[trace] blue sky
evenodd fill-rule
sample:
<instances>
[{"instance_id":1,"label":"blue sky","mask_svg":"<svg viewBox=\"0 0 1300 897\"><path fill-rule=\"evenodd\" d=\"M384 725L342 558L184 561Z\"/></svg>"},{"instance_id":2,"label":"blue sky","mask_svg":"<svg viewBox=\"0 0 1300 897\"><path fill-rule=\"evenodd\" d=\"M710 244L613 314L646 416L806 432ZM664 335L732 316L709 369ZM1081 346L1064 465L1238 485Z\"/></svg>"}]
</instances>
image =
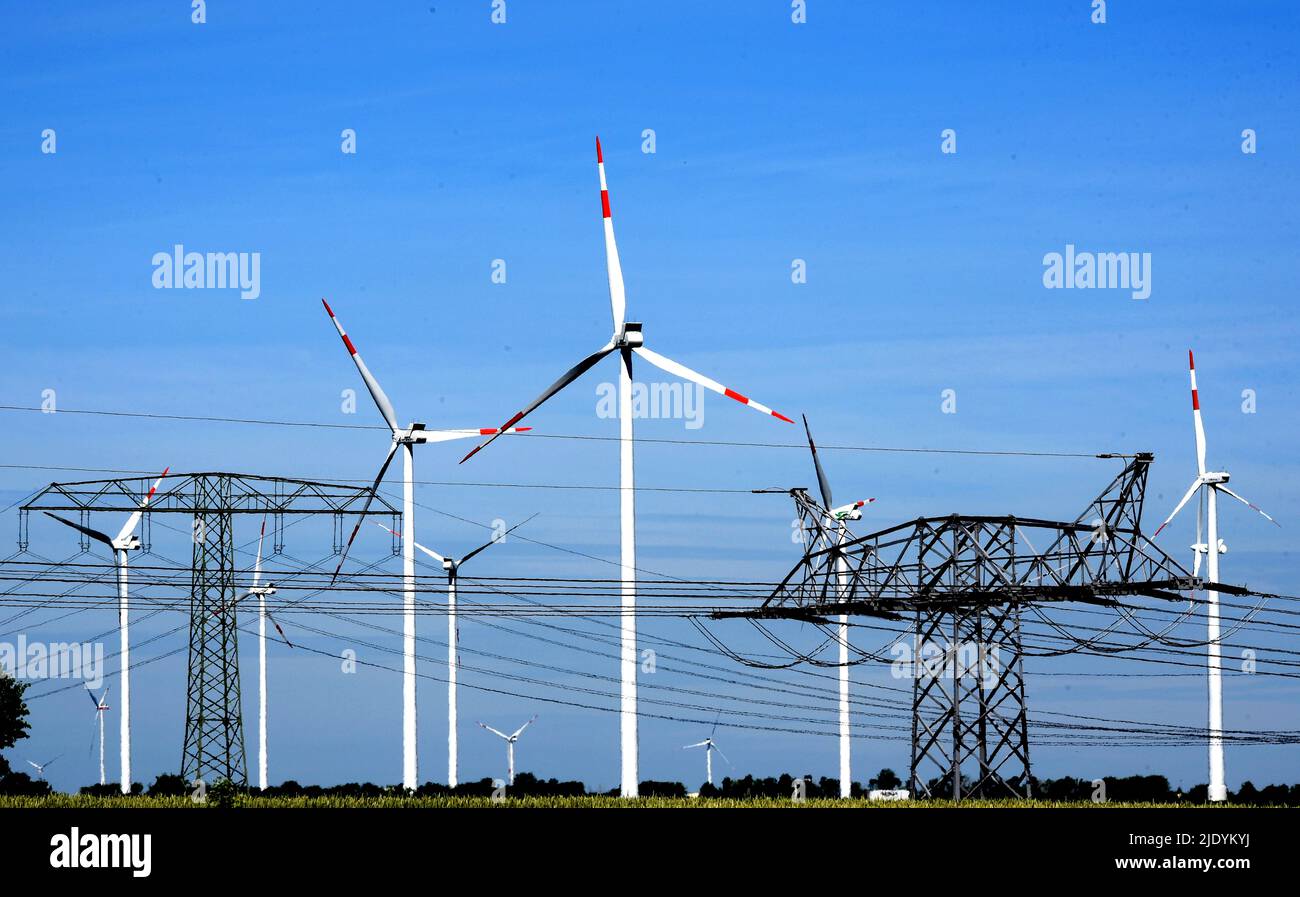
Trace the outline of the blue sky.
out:
<instances>
[{"instance_id":1,"label":"blue sky","mask_svg":"<svg viewBox=\"0 0 1300 897\"><path fill-rule=\"evenodd\" d=\"M495 425L608 335L608 306L592 140L602 135L632 320L644 320L648 345L793 416L805 411L824 445L1155 452L1147 524L1165 515L1195 472L1184 358L1196 347L1212 463L1285 524L1276 530L1239 508L1224 510L1225 578L1293 593L1291 521L1300 520L1295 474L1294 260L1297 223L1296 10L1289 4L1111 3L1106 25L1090 24L1087 2L1042 2L1023 7L810 1L807 24L791 24L788 3L641 6L508 0L506 24L492 25L489 3L209 5L207 24L193 25L183 3L11 8L2 34L0 260L5 272L2 404L33 407L52 388L62 408L380 424L362 392L356 416L341 413L340 392L362 387L318 303L327 295L405 420L450 427ZM95 476L27 469L36 464L135 470L219 468L326 478L368 478L382 459L383 434L4 412L0 507L52 480ZM864 527L954 511L1073 517L1114 473L1114 462L826 451L838 496L878 496ZM272 778L320 782L399 778L400 680L380 670L340 676L335 660L273 651ZM797 558L782 497L668 492L639 496L640 558L648 569L683 578L778 580ZM420 541L454 550L482 541L481 524L538 513L533 538L607 559L617 557L617 495L607 491L421 485ZM462 777L501 774L500 746L473 719L508 727L541 713L520 747L520 767L611 788L617 781L615 716L468 690L463 696ZM1032 661L1029 708L1196 724L1204 717L1202 679L1043 676L1116 670L1117 661ZM615 486L618 472L611 443L516 439L457 467L461 444L422 450L417 473L431 481ZM791 449L641 445L639 485L723 490L813 484L806 455ZM184 654L144 667L135 679L137 779L176 769L183 716ZM193 250L261 253L261 296L248 302L229 290L153 290L151 257L179 243ZM1037 749L1038 775L1158 771L1190 784L1204 778L1202 748ZM1152 254L1152 292L1044 289L1042 257L1065 248ZM91 781L85 699L67 693L33 702L34 738L10 755L69 753L49 774L57 788ZM725 729L718 741L743 771L835 773L835 739ZM796 430L709 395L698 431L675 419L638 422L642 437L792 443ZM1228 727L1300 728L1290 680L1236 677L1228 681ZM608 361L535 415L538 433L614 436L617 424L595 415L597 385L615 377ZM518 541L483 558L483 575L613 576L609 564ZM465 646L611 676L612 661L465 620ZM679 746L700 739L699 726L651 719L642 728L642 776L694 781L703 763ZM1294 747L1230 749L1228 782L1294 779ZM421 683L422 777L441 779L446 720L440 683ZM0 630L0 637L83 638L112 629L109 610L51 623L34 614ZM855 743L855 777L906 766L906 744L864 729ZM660 662L666 684L711 692L698 703L733 708L755 691L690 677ZM62 532L33 523L34 552L58 559L76 550ZM645 636L706 646L684 621L646 620ZM343 635L303 637L332 652L363 635L340 620L305 620ZM315 562L330 553L327 536L305 532L292 555ZM441 617L422 617L423 652L440 658ZM857 668L860 695L892 683L886 670ZM165 614L140 624L140 640L184 622ZM1190 542L1190 517L1171 529L1168 551ZM252 712L254 657L246 640L245 697ZM359 561L381 558L385 541L360 545ZM528 674L510 660L481 660L482 667ZM792 259L806 261L807 283L791 283ZM45 128L57 132L57 154L40 152ZM1240 151L1244 128L1256 130L1258 152ZM339 151L345 128L356 130L357 153ZM493 259L506 260L507 283L491 282ZM946 128L956 130L957 153L939 152ZM957 414L940 412L945 389L957 392ZM552 673L551 696L580 680ZM1241 413L1245 389L1255 390L1257 412ZM644 129L655 130L656 152L642 153ZM159 532L159 552L185 556ZM182 645L175 634L142 652Z\"/></svg>"}]
</instances>

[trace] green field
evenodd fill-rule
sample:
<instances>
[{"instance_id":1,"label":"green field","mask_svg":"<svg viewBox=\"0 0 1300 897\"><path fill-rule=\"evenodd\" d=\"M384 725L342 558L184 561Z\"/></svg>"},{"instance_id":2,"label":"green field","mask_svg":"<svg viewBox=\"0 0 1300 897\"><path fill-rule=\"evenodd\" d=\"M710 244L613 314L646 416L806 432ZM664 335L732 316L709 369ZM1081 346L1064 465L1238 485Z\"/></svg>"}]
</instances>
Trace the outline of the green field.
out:
<instances>
[{"instance_id":1,"label":"green field","mask_svg":"<svg viewBox=\"0 0 1300 897\"><path fill-rule=\"evenodd\" d=\"M929 808L971 808L994 807L1027 809L1036 808L1196 808L1231 809L1233 804L1154 803L1119 802L1101 803L1009 800L1005 801L979 800L965 801L958 805L945 801L881 801L812 799L799 803L786 799L763 798L749 799L720 799L644 798L633 800L602 796L574 797L524 797L495 801L486 797L319 797L273 798L241 795L235 798L234 806L238 808L402 808L420 809L463 808L694 808L699 809L766 808L903 810ZM53 795L45 797L0 796L0 809L23 808L87 809L92 808L178 808L205 809L213 806L193 802L189 797L97 797L77 795Z\"/></svg>"}]
</instances>

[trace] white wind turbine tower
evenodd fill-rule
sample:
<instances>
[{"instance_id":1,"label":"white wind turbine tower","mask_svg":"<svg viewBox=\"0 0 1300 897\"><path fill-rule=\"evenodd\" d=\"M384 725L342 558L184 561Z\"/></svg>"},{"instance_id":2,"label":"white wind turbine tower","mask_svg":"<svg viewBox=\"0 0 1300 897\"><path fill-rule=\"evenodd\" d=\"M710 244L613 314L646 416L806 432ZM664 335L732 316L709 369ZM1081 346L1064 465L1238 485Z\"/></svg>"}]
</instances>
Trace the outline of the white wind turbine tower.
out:
<instances>
[{"instance_id":1,"label":"white wind turbine tower","mask_svg":"<svg viewBox=\"0 0 1300 897\"><path fill-rule=\"evenodd\" d=\"M1276 521L1261 509L1227 487L1230 477L1227 471L1206 471L1206 441L1199 401L1193 355L1189 349L1189 365L1198 472L1186 494L1153 535L1154 540L1196 493L1200 492L1203 500L1207 540L1202 542L1202 507L1198 506L1197 541L1192 547L1194 553L1194 575L1198 575L1202 554L1207 556L1207 575L1211 586L1219 583L1219 554L1227 552L1227 545L1218 537L1217 496L1221 492L1246 505L1276 525ZM1207 634L1209 762L1209 801L1224 801L1227 797L1223 741L1222 690L1222 653L1218 591L1212 588L1207 590Z\"/></svg>"},{"instance_id":2,"label":"white wind turbine tower","mask_svg":"<svg viewBox=\"0 0 1300 897\"><path fill-rule=\"evenodd\" d=\"M850 711L849 706L849 631L847 614L840 614L838 624L839 660L839 764L840 797L846 799L852 797ZM846 521L862 519L861 508L876 499L861 500L839 507L834 506L830 485L821 465L805 414L803 420L810 450L815 467L822 503L820 507L826 519L819 526L819 537L829 547L841 545L848 536ZM847 573L842 556L837 556L835 561L840 601L847 600Z\"/></svg>"},{"instance_id":3,"label":"white wind turbine tower","mask_svg":"<svg viewBox=\"0 0 1300 897\"><path fill-rule=\"evenodd\" d=\"M480 721L478 725L505 740L507 744L508 774L508 784L513 787L515 778L514 746L522 733L537 717L536 714L512 734L508 735Z\"/></svg>"},{"instance_id":4,"label":"white wind turbine tower","mask_svg":"<svg viewBox=\"0 0 1300 897\"><path fill-rule=\"evenodd\" d=\"M447 575L448 581L447 593L448 597L448 787L455 788L458 784L458 700L457 695L458 643L458 627L456 615L456 584L460 567L485 549L505 540L509 533L528 522L531 517L499 534L494 534L492 539L458 559L445 557L417 542L413 545L442 566ZM382 524L377 525L397 537L401 535Z\"/></svg>"},{"instance_id":5,"label":"white wind turbine tower","mask_svg":"<svg viewBox=\"0 0 1300 897\"><path fill-rule=\"evenodd\" d=\"M504 423L503 429L513 426L612 352L619 352L620 495L621 568L622 596L620 665L621 679L620 741L622 797L637 797L638 789L636 607L636 572L632 390L632 352L669 374L685 379L792 424L792 420L644 346L642 323L626 321L626 301L623 277L614 234L601 144L597 137L596 146L613 328L613 335L608 343L573 366L531 403ZM461 464L492 442L498 433L475 448L461 460Z\"/></svg>"},{"instance_id":6,"label":"white wind turbine tower","mask_svg":"<svg viewBox=\"0 0 1300 897\"><path fill-rule=\"evenodd\" d=\"M130 706L130 688L128 551L141 549L141 540L135 533L143 512L170 469L166 468L143 499L138 509L130 515L115 538L47 511L47 515L113 549L116 562L119 602L120 666L120 738L121 794L130 794L132 781L131 766Z\"/></svg>"},{"instance_id":7,"label":"white wind turbine tower","mask_svg":"<svg viewBox=\"0 0 1300 897\"><path fill-rule=\"evenodd\" d=\"M730 762L716 744L713 737L716 731L717 725L716 719L713 728L711 729L710 736L700 742L684 746L683 750L701 747L705 748L706 762L706 780L709 786L713 786L712 773L712 754L715 750L730 766Z\"/></svg>"},{"instance_id":8,"label":"white wind turbine tower","mask_svg":"<svg viewBox=\"0 0 1300 897\"><path fill-rule=\"evenodd\" d=\"M403 636L404 652L403 698L403 784L408 791L418 788L417 720L416 707L416 591L414 559L414 445L487 435L500 435L495 429L427 430L424 423L412 423L404 428L400 426L393 405L365 364L329 304L322 298L323 304L360 374L372 398L392 433L391 445L344 549L331 581L337 578L362 522L399 447L404 450L403 503L402 515L404 619ZM513 434L530 428L510 428Z\"/></svg>"},{"instance_id":9,"label":"white wind turbine tower","mask_svg":"<svg viewBox=\"0 0 1300 897\"><path fill-rule=\"evenodd\" d=\"M106 702L109 691L107 687L97 701L88 686L87 693L95 706L99 740L99 783L101 787L106 786L104 713L110 709Z\"/></svg>"}]
</instances>

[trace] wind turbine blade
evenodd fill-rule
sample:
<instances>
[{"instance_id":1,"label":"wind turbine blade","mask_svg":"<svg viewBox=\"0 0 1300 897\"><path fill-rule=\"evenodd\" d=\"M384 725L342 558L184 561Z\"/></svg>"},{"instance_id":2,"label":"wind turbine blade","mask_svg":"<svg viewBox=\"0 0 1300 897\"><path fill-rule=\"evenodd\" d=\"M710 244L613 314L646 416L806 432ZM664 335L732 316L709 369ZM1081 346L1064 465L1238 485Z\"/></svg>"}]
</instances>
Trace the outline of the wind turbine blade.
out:
<instances>
[{"instance_id":1,"label":"wind turbine blade","mask_svg":"<svg viewBox=\"0 0 1300 897\"><path fill-rule=\"evenodd\" d=\"M420 543L414 542L414 547L439 563L443 563L445 558ZM400 538L400 533L388 527L381 523L376 522L376 525L388 532L394 536Z\"/></svg>"},{"instance_id":2,"label":"wind turbine blade","mask_svg":"<svg viewBox=\"0 0 1300 897\"><path fill-rule=\"evenodd\" d=\"M703 747L707 745L708 740L684 746L683 749L689 749L699 747Z\"/></svg>"},{"instance_id":3,"label":"wind turbine blade","mask_svg":"<svg viewBox=\"0 0 1300 897\"><path fill-rule=\"evenodd\" d=\"M42 772L42 767L34 762L29 760L25 761L34 768L38 770L38 772Z\"/></svg>"},{"instance_id":4,"label":"wind turbine blade","mask_svg":"<svg viewBox=\"0 0 1300 897\"><path fill-rule=\"evenodd\" d=\"M1200 550L1195 550L1193 576L1195 577L1199 577L1199 570L1202 562L1203 554ZM1200 544L1198 540L1198 545Z\"/></svg>"},{"instance_id":5,"label":"wind turbine blade","mask_svg":"<svg viewBox=\"0 0 1300 897\"><path fill-rule=\"evenodd\" d=\"M111 548L115 548L112 538L101 532L81 525L59 515L44 511L46 515L106 545Z\"/></svg>"},{"instance_id":6,"label":"wind turbine blade","mask_svg":"<svg viewBox=\"0 0 1300 897\"><path fill-rule=\"evenodd\" d=\"M519 421L580 376L615 349L615 344L611 342L585 358L569 369L528 406L523 410L517 413L505 423L485 441L481 443L468 453L459 463L463 463L494 441L504 432L510 431Z\"/></svg>"},{"instance_id":7,"label":"wind turbine blade","mask_svg":"<svg viewBox=\"0 0 1300 897\"><path fill-rule=\"evenodd\" d=\"M508 741L510 737L504 733L496 729L481 722L477 725L499 736Z\"/></svg>"},{"instance_id":8,"label":"wind turbine blade","mask_svg":"<svg viewBox=\"0 0 1300 897\"><path fill-rule=\"evenodd\" d=\"M671 374L696 383L717 393L733 399L763 413L768 414L786 422L793 423L791 419L709 378L666 357L641 346L632 350L654 365Z\"/></svg>"},{"instance_id":9,"label":"wind turbine blade","mask_svg":"<svg viewBox=\"0 0 1300 897\"><path fill-rule=\"evenodd\" d=\"M626 302L623 276L613 228L606 175L600 139L596 137L596 147L604 233L613 330L616 335L622 332L626 316Z\"/></svg>"},{"instance_id":10,"label":"wind turbine blade","mask_svg":"<svg viewBox=\"0 0 1300 897\"><path fill-rule=\"evenodd\" d=\"M536 715L531 718L510 736L513 739L517 739L528 726L537 719Z\"/></svg>"},{"instance_id":11,"label":"wind turbine blade","mask_svg":"<svg viewBox=\"0 0 1300 897\"><path fill-rule=\"evenodd\" d=\"M133 532L139 521L145 508L156 492L163 479L167 476L170 468L168 466L154 483L136 511L129 517L117 536L118 541L125 539Z\"/></svg>"},{"instance_id":12,"label":"wind turbine blade","mask_svg":"<svg viewBox=\"0 0 1300 897\"><path fill-rule=\"evenodd\" d=\"M261 574L261 566L263 542L265 531L265 516L261 525L255 563L252 586L253 588L257 588Z\"/></svg>"},{"instance_id":13,"label":"wind turbine blade","mask_svg":"<svg viewBox=\"0 0 1300 897\"><path fill-rule=\"evenodd\" d=\"M323 304L359 372L379 411L394 434L400 430L395 410L379 383L369 370L326 300L322 299Z\"/></svg>"},{"instance_id":14,"label":"wind turbine blade","mask_svg":"<svg viewBox=\"0 0 1300 897\"><path fill-rule=\"evenodd\" d=\"M104 705L110 690L110 687L106 687L98 702L100 706Z\"/></svg>"},{"instance_id":15,"label":"wind turbine blade","mask_svg":"<svg viewBox=\"0 0 1300 897\"><path fill-rule=\"evenodd\" d=\"M266 615L285 644L292 649L294 646L292 642L288 639L279 623L267 611Z\"/></svg>"},{"instance_id":16,"label":"wind turbine blade","mask_svg":"<svg viewBox=\"0 0 1300 897\"><path fill-rule=\"evenodd\" d=\"M716 733L717 726L720 719L720 710L715 717L715 721L711 729L709 738L710 742Z\"/></svg>"},{"instance_id":17,"label":"wind turbine blade","mask_svg":"<svg viewBox=\"0 0 1300 897\"><path fill-rule=\"evenodd\" d=\"M1280 528L1280 524L1273 518L1259 507L1225 486L1218 484L1215 488L1244 504Z\"/></svg>"},{"instance_id":18,"label":"wind turbine blade","mask_svg":"<svg viewBox=\"0 0 1300 897\"><path fill-rule=\"evenodd\" d=\"M479 553L505 539L510 533L526 524L539 514L535 513L530 517L506 530L502 533L465 555L459 562L458 566L463 566L466 562Z\"/></svg>"},{"instance_id":19,"label":"wind turbine blade","mask_svg":"<svg viewBox=\"0 0 1300 897\"><path fill-rule=\"evenodd\" d=\"M733 767L735 766L731 762L715 743L712 749L717 752L728 765Z\"/></svg>"},{"instance_id":20,"label":"wind turbine blade","mask_svg":"<svg viewBox=\"0 0 1300 897\"><path fill-rule=\"evenodd\" d=\"M440 430L428 430L422 431L422 439L428 443L435 443L467 438L482 436L494 435L499 433L498 428L478 428L474 429ZM504 434L515 434L530 431L533 427L513 427L504 431Z\"/></svg>"},{"instance_id":21,"label":"wind turbine blade","mask_svg":"<svg viewBox=\"0 0 1300 897\"><path fill-rule=\"evenodd\" d=\"M1203 475L1206 471L1206 439L1199 402L1193 353L1189 348L1189 368L1196 442L1198 472Z\"/></svg>"},{"instance_id":22,"label":"wind turbine blade","mask_svg":"<svg viewBox=\"0 0 1300 897\"><path fill-rule=\"evenodd\" d=\"M424 553L432 559L441 564L445 562L445 558L432 550L417 542L413 546Z\"/></svg>"},{"instance_id":23,"label":"wind turbine blade","mask_svg":"<svg viewBox=\"0 0 1300 897\"><path fill-rule=\"evenodd\" d=\"M395 441L391 446L384 462L380 469L362 509L361 513L350 535L331 580L332 585L337 578L342 566L345 561L351 546L364 519L376 496L378 488L397 451L399 444Z\"/></svg>"},{"instance_id":24,"label":"wind turbine blade","mask_svg":"<svg viewBox=\"0 0 1300 897\"><path fill-rule=\"evenodd\" d=\"M89 685L87 685L87 692L86 692L94 705L97 712L102 701L102 699L98 701L95 698L91 690Z\"/></svg>"},{"instance_id":25,"label":"wind turbine blade","mask_svg":"<svg viewBox=\"0 0 1300 897\"><path fill-rule=\"evenodd\" d=\"M1153 541L1160 533L1173 519L1186 504L1197 490L1203 484L1199 478L1193 482L1193 483L1187 492L1168 517L1164 521L1152 536Z\"/></svg>"},{"instance_id":26,"label":"wind turbine blade","mask_svg":"<svg viewBox=\"0 0 1300 897\"><path fill-rule=\"evenodd\" d=\"M819 459L815 443L811 434L808 422L805 413L802 417L810 449L814 463L824 508L829 511L833 506L831 489Z\"/></svg>"}]
</instances>

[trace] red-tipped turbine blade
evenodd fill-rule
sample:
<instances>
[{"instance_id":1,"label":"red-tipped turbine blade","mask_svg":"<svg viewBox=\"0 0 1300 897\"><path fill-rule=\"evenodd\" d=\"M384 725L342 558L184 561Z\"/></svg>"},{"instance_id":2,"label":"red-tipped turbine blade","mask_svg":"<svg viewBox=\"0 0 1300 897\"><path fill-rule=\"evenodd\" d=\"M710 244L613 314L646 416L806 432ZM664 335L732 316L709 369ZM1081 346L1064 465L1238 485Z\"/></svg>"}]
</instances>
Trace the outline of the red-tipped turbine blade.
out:
<instances>
[{"instance_id":1,"label":"red-tipped turbine blade","mask_svg":"<svg viewBox=\"0 0 1300 897\"><path fill-rule=\"evenodd\" d=\"M618 335L622 331L626 316L626 303L623 276L613 228L606 175L600 141L597 136L596 145L600 191L607 263L607 269L614 334Z\"/></svg>"},{"instance_id":2,"label":"red-tipped turbine blade","mask_svg":"<svg viewBox=\"0 0 1300 897\"><path fill-rule=\"evenodd\" d=\"M331 580L331 585L335 582L346 559L351 546L370 507L376 497L378 488L399 447L399 443L394 442L391 447L383 464L380 469L364 504L360 515L350 535Z\"/></svg>"},{"instance_id":3,"label":"red-tipped turbine blade","mask_svg":"<svg viewBox=\"0 0 1300 897\"><path fill-rule=\"evenodd\" d=\"M470 451L459 463L463 463L515 426L520 420L581 375L614 350L615 344L611 342L582 360L569 369L528 406L514 415L486 440Z\"/></svg>"},{"instance_id":4,"label":"red-tipped turbine blade","mask_svg":"<svg viewBox=\"0 0 1300 897\"><path fill-rule=\"evenodd\" d=\"M1203 482L1198 478L1191 486L1169 516L1165 519L1152 536L1153 541L1160 533L1174 518L1181 510L1200 487Z\"/></svg>"},{"instance_id":5,"label":"red-tipped turbine blade","mask_svg":"<svg viewBox=\"0 0 1300 897\"><path fill-rule=\"evenodd\" d=\"M153 484L140 506L128 519L117 536L118 542L128 537L138 524L144 509L156 493L161 482L168 474L171 468L167 467Z\"/></svg>"},{"instance_id":6,"label":"red-tipped turbine blade","mask_svg":"<svg viewBox=\"0 0 1300 897\"><path fill-rule=\"evenodd\" d=\"M1230 489L1223 485L1219 485L1215 487L1233 498L1244 504L1280 528L1280 524L1261 508Z\"/></svg>"},{"instance_id":7,"label":"red-tipped turbine blade","mask_svg":"<svg viewBox=\"0 0 1300 897\"><path fill-rule=\"evenodd\" d=\"M371 373L327 301L322 298L322 303L356 366L372 398L391 430L396 434L399 429L398 420L393 406L376 379Z\"/></svg>"},{"instance_id":8,"label":"red-tipped turbine blade","mask_svg":"<svg viewBox=\"0 0 1300 897\"><path fill-rule=\"evenodd\" d=\"M1198 471L1202 476L1206 471L1206 439L1200 407L1193 353L1189 348L1189 370L1195 431Z\"/></svg>"},{"instance_id":9,"label":"red-tipped turbine blade","mask_svg":"<svg viewBox=\"0 0 1300 897\"><path fill-rule=\"evenodd\" d=\"M793 420L778 412L697 372L642 346L632 350L663 370L687 380L695 382L708 389L737 401L754 409L789 423L794 423Z\"/></svg>"}]
</instances>

